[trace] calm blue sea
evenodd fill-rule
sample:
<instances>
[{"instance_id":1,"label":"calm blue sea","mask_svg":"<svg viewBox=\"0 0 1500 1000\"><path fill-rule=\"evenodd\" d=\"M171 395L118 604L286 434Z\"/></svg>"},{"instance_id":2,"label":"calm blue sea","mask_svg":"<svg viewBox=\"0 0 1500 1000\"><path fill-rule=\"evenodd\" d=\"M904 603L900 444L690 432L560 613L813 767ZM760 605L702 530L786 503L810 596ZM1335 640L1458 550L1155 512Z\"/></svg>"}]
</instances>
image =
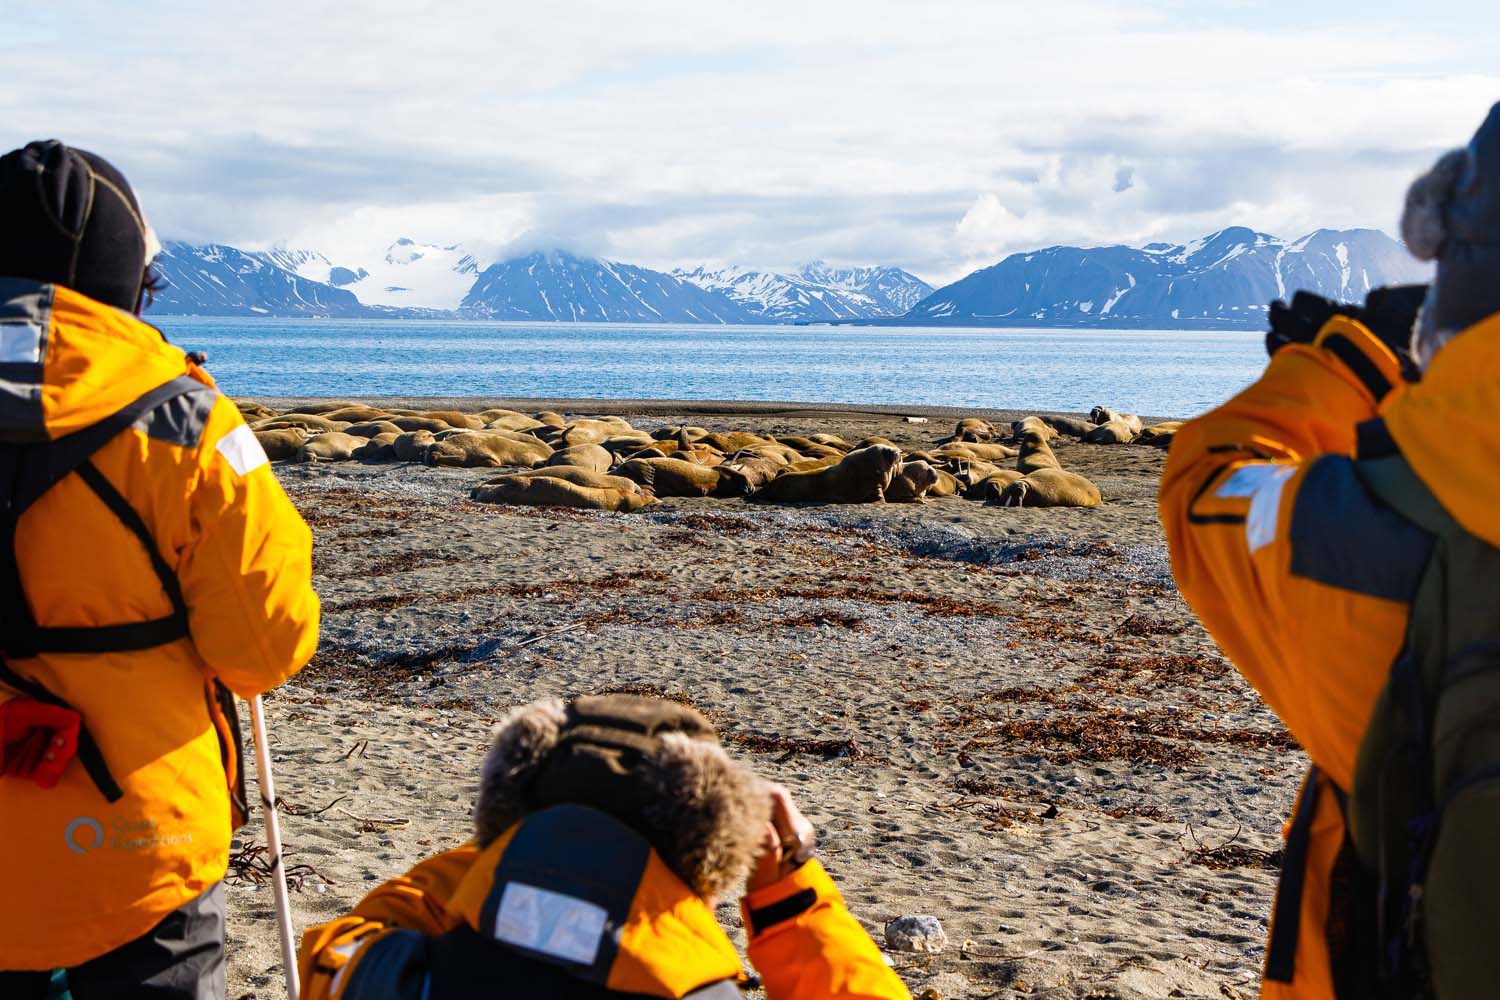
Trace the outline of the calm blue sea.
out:
<instances>
[{"instance_id":1,"label":"calm blue sea","mask_svg":"<svg viewBox=\"0 0 1500 1000\"><path fill-rule=\"evenodd\" d=\"M486 323L449 321L219 319L191 317L153 317L173 343L209 354L209 369L230 394L274 396L458 396L760 400L1084 410L1097 403L1153 415L1187 416L1202 412L1250 383L1265 365L1261 334L1252 332L1023 330L877 327L681 326Z\"/></svg>"}]
</instances>

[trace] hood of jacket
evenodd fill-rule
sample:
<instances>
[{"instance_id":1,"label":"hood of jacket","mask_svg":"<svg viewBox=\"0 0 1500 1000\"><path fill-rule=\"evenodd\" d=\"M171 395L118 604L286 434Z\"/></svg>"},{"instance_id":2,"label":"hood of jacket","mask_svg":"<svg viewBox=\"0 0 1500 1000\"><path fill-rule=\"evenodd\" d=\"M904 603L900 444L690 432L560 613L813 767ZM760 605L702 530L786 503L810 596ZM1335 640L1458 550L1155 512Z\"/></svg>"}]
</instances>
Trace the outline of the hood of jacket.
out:
<instances>
[{"instance_id":1,"label":"hood of jacket","mask_svg":"<svg viewBox=\"0 0 1500 1000\"><path fill-rule=\"evenodd\" d=\"M667 998L679 998L709 983L740 978L743 974L738 955L710 907L669 869L641 835L603 812L579 805L561 805L527 816L482 850L457 890L448 908L485 937L535 960L561 967L577 978L617 991Z\"/></svg>"},{"instance_id":2,"label":"hood of jacket","mask_svg":"<svg viewBox=\"0 0 1500 1000\"><path fill-rule=\"evenodd\" d=\"M1454 519L1470 533L1494 545L1500 545L1500 503L1495 502L1500 489L1500 313L1479 322L1452 340L1438 353L1420 382L1411 386L1389 404L1382 415L1390 433L1408 463Z\"/></svg>"},{"instance_id":3,"label":"hood of jacket","mask_svg":"<svg viewBox=\"0 0 1500 1000\"><path fill-rule=\"evenodd\" d=\"M65 287L0 276L0 440L18 443L52 441L104 419L154 388L183 375L200 376L181 350L167 342L159 331L134 316Z\"/></svg>"}]
</instances>

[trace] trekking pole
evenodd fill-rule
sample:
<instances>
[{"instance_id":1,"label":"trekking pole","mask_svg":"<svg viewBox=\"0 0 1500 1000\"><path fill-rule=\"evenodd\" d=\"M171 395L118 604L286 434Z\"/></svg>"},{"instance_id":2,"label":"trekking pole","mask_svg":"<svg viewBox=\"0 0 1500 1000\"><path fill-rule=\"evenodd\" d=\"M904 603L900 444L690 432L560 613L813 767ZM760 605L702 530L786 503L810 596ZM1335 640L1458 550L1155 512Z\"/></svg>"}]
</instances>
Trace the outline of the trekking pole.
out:
<instances>
[{"instance_id":1,"label":"trekking pole","mask_svg":"<svg viewBox=\"0 0 1500 1000\"><path fill-rule=\"evenodd\" d=\"M300 990L296 952L288 888L286 878L267 732L261 696L250 699L251 720L256 749L257 772L263 810L264 822L271 859L278 925L288 1000L297 1000Z\"/></svg>"}]
</instances>

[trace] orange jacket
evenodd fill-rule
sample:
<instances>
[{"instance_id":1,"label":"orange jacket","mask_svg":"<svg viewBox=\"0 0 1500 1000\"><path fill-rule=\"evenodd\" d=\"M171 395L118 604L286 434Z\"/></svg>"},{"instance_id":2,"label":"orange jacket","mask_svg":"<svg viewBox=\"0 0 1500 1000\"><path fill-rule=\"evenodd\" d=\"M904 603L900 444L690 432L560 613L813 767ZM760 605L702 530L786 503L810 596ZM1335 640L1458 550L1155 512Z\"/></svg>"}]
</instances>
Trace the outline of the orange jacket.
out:
<instances>
[{"instance_id":1,"label":"orange jacket","mask_svg":"<svg viewBox=\"0 0 1500 1000\"><path fill-rule=\"evenodd\" d=\"M1291 982L1266 979L1262 995L1270 1000L1333 998L1332 962L1322 931L1328 920L1330 875L1345 835L1335 790L1350 788L1358 749L1373 705L1406 638L1409 604L1431 547L1426 535L1376 501L1356 476L1357 459L1395 446L1454 517L1473 534L1500 544L1500 426L1493 421L1500 402L1500 320L1497 315L1445 346L1420 383L1406 386L1393 354L1359 323L1340 316L1330 320L1313 345L1292 345L1278 351L1260 380L1228 403L1181 428L1172 446L1161 486L1160 511L1178 587L1215 640L1302 745L1323 776L1312 793L1305 884L1298 915L1277 912L1276 921L1296 927Z\"/></svg>"},{"instance_id":2,"label":"orange jacket","mask_svg":"<svg viewBox=\"0 0 1500 1000\"><path fill-rule=\"evenodd\" d=\"M81 714L124 796L110 804L75 759L50 790L17 776L0 779L0 857L4 857L7 906L0 908L0 969L42 969L79 964L139 936L224 876L232 827L231 788L239 754L211 685L215 679L243 698L262 693L287 679L311 657L317 641L318 601L310 585L311 534L281 488L234 404L150 325L65 288L0 279L0 322L8 362L22 358L38 377L33 387L0 381L0 437L57 439L96 423L157 386L189 376L188 391L146 414L95 452L91 462L143 521L184 593L190 637L136 652L48 653L8 660L9 669L65 701ZM173 609L143 544L75 472L60 480L19 517L15 560L31 614L41 627L90 626L161 619ZM0 702L20 696L0 683Z\"/></svg>"},{"instance_id":3,"label":"orange jacket","mask_svg":"<svg viewBox=\"0 0 1500 1000\"><path fill-rule=\"evenodd\" d=\"M738 996L733 984L744 976L735 950L707 904L678 879L640 837L603 813L577 806L559 806L529 816L483 850L472 842L434 857L371 892L350 915L306 930L302 940L300 964L305 1000L357 1000L373 996L441 999L491 990L493 995L704 997ZM835 885L815 859L775 884L757 890L742 901L750 955L770 1000L822 1000L826 998L909 998L907 990L845 907Z\"/></svg>"}]
</instances>

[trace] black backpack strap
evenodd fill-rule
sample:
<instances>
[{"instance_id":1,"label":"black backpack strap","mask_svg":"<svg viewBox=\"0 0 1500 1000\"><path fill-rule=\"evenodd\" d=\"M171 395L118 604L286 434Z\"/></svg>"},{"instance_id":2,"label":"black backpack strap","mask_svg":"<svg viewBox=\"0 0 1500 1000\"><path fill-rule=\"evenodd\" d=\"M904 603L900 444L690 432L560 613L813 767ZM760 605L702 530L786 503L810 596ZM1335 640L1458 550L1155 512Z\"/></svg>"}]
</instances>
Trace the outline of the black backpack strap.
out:
<instances>
[{"instance_id":1,"label":"black backpack strap","mask_svg":"<svg viewBox=\"0 0 1500 1000\"><path fill-rule=\"evenodd\" d=\"M126 428L170 400L202 388L201 383L184 375L154 388L105 419L55 441L42 444L0 446L0 602L0 682L32 699L72 710L70 705L37 682L18 674L5 660L27 658L41 652L84 653L149 649L189 635L186 604L179 583L138 513L90 461L92 455ZM26 596L14 550L19 517L55 484L75 470L123 525L140 540L171 603L173 614L157 620L90 627L38 627ZM78 741L78 760L105 798L112 803L123 795L87 725L81 724Z\"/></svg>"},{"instance_id":2,"label":"black backpack strap","mask_svg":"<svg viewBox=\"0 0 1500 1000\"><path fill-rule=\"evenodd\" d=\"M1307 876L1307 868L1312 826L1321 776L1316 765L1309 767L1302 791L1298 799L1283 851L1283 862L1274 903L1271 935L1267 948L1264 977L1268 981L1290 984L1294 979L1296 953L1301 933L1301 911Z\"/></svg>"}]
</instances>

